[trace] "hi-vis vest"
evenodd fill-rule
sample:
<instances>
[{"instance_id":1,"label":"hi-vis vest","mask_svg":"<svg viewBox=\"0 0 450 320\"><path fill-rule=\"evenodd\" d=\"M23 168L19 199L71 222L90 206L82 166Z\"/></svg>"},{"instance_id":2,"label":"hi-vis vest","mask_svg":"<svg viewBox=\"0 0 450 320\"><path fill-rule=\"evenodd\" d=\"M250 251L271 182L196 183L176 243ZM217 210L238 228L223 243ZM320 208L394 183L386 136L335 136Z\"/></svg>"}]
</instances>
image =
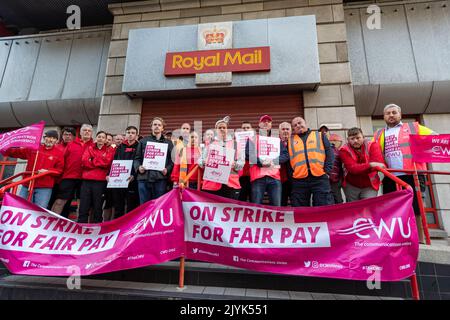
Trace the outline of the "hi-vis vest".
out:
<instances>
[{"instance_id":1,"label":"hi-vis vest","mask_svg":"<svg viewBox=\"0 0 450 320\"><path fill-rule=\"evenodd\" d=\"M419 170L427 170L426 163L414 163L412 160L412 156L409 139L410 134L422 134L418 122L412 123L404 123L400 129L398 138L398 142L403 158L403 170L415 170L416 167L418 171ZM385 127L377 131L374 136L374 141L378 142L381 148L383 155L385 155ZM431 134L432 132L428 128L429 132L424 134Z\"/></svg>"},{"instance_id":2,"label":"hi-vis vest","mask_svg":"<svg viewBox=\"0 0 450 320\"><path fill-rule=\"evenodd\" d=\"M185 147L181 149L180 154L180 169L179 182L185 181L188 174L188 165L192 163L188 163L188 157L187 153L192 153L192 148L189 147ZM196 158L200 154L200 150L197 146L194 150L193 154L190 154L189 160L192 160L189 162L194 162L195 164ZM192 180L196 180L194 174L194 177L190 179Z\"/></svg>"},{"instance_id":3,"label":"hi-vis vest","mask_svg":"<svg viewBox=\"0 0 450 320\"><path fill-rule=\"evenodd\" d=\"M232 167L227 185L227 186L234 189L241 189L241 186L239 180L239 174ZM222 184L219 183L206 180L203 180L202 189L205 190L216 191L221 189L222 185ZM234 143L234 140L230 140L226 142L226 147L229 148L237 150ZM218 141L214 141L209 144L211 145L214 144L218 144ZM236 156L236 152L235 150L235 154Z\"/></svg>"},{"instance_id":4,"label":"hi-vis vest","mask_svg":"<svg viewBox=\"0 0 450 320\"><path fill-rule=\"evenodd\" d=\"M325 174L324 167L326 157L324 143L323 145L322 134L319 132L311 132L308 137L306 143L306 148L309 159L305 158L305 147L301 138L297 135L295 135L289 139L288 146L291 167L294 169L293 178L300 179L307 177L308 173L307 160L308 160L311 174L317 177L321 176Z\"/></svg>"},{"instance_id":5,"label":"hi-vis vest","mask_svg":"<svg viewBox=\"0 0 450 320\"><path fill-rule=\"evenodd\" d=\"M249 173L250 171L250 181L252 182L255 180L262 178L266 176L269 176L275 179L280 180L280 170L279 166L277 167L260 167L256 164L252 164L251 163ZM256 135L255 143L256 147L256 153L258 156L259 152L259 135Z\"/></svg>"},{"instance_id":6,"label":"hi-vis vest","mask_svg":"<svg viewBox=\"0 0 450 320\"><path fill-rule=\"evenodd\" d=\"M378 175L377 171L373 170L368 173L369 180L370 178L371 185L373 189L378 191L381 183L380 179ZM345 144L340 150L340 152L346 151L347 152L351 155L352 159L356 162L357 161L357 157L356 153L353 149L352 147L347 144ZM364 146L366 158L366 159L369 164L370 160L369 155L372 144L376 142L372 141L369 141L365 140L364 142ZM346 178L348 174L348 172L344 165L344 179L343 186L347 185L346 184Z\"/></svg>"}]
</instances>

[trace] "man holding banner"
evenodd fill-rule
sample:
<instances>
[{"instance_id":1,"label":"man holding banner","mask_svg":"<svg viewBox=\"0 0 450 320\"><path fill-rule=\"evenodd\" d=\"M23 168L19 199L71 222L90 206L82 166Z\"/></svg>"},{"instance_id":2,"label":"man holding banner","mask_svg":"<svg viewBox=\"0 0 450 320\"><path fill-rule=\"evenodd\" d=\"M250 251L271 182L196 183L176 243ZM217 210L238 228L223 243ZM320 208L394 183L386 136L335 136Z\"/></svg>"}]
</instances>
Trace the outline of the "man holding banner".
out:
<instances>
[{"instance_id":1,"label":"man holding banner","mask_svg":"<svg viewBox=\"0 0 450 320\"><path fill-rule=\"evenodd\" d=\"M157 198L163 195L166 191L167 183L170 177L174 164L171 155L174 147L172 141L165 139L162 133L164 129L165 123L163 119L159 117L155 117L151 123L151 135L140 140L136 150L136 153L133 165L135 170L139 174L137 175L140 204Z\"/></svg>"},{"instance_id":2,"label":"man holding banner","mask_svg":"<svg viewBox=\"0 0 450 320\"><path fill-rule=\"evenodd\" d=\"M343 185L346 198L346 203L378 196L377 195L381 182L375 167L385 167L384 160L379 145L375 142L366 140L361 129L355 127L348 130L347 135L347 143L339 151L338 155L342 160L344 168L344 178Z\"/></svg>"},{"instance_id":3,"label":"man holding banner","mask_svg":"<svg viewBox=\"0 0 450 320\"><path fill-rule=\"evenodd\" d=\"M293 174L291 200L294 207L311 205L311 194L313 198L313 206L320 206L333 204L334 200L331 191L329 176L333 168L334 155L330 144L326 136L317 131L313 132L308 128L305 120L301 117L297 117L292 120L293 136L289 139L288 148L288 152L291 166L293 170ZM280 163L283 163L284 156L280 156Z\"/></svg>"},{"instance_id":4,"label":"man holding banner","mask_svg":"<svg viewBox=\"0 0 450 320\"><path fill-rule=\"evenodd\" d=\"M37 151L34 146L17 147L13 147L18 144L11 144L7 150L2 150L1 153L6 156L28 160L27 164L26 171L41 173L51 170L57 172L56 174L47 175L36 180L34 186L33 195L31 199L32 202L46 209L52 194L52 190L55 182L55 178L62 172L64 165L63 153L60 149L55 147L55 146L58 141L58 134L56 130L48 130L44 136L44 144L39 146ZM28 198L30 184L23 185L19 195L23 198ZM40 137L37 141L40 141Z\"/></svg>"},{"instance_id":5,"label":"man holding banner","mask_svg":"<svg viewBox=\"0 0 450 320\"><path fill-rule=\"evenodd\" d=\"M88 124L82 124L80 131L80 137L78 137L73 141L68 144L64 154L64 168L55 202L52 206L51 211L62 215L67 218L69 214L69 210L64 210L66 203L70 205L77 192L79 195L82 175L82 158L83 154L88 147L94 144L92 137L93 133L93 127Z\"/></svg>"},{"instance_id":6,"label":"man holding banner","mask_svg":"<svg viewBox=\"0 0 450 320\"><path fill-rule=\"evenodd\" d=\"M400 120L402 119L401 109L398 105L392 104L387 104L384 109L384 119L386 123L386 127L377 131L374 136L374 140L380 145L386 164L389 169L409 170L427 170L426 163L414 163L410 145L410 135L430 135L435 133L431 129L421 126L418 122L408 123L404 123ZM423 233L419 206L416 194L415 192L413 204L415 214L418 221L417 225L419 229L419 239L423 243ZM383 194L387 194L396 190L396 186L395 182L386 177L383 180ZM392 173L410 185L415 189L413 175L399 172ZM425 177L419 174L420 188L423 193L425 190Z\"/></svg>"}]
</instances>

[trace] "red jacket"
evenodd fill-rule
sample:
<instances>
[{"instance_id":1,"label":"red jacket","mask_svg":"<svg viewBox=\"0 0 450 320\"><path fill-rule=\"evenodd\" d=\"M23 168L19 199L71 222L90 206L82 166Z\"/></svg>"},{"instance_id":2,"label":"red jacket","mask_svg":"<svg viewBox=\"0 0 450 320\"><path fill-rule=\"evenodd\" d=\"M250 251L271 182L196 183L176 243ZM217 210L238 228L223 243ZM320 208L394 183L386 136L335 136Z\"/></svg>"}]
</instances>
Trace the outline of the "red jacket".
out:
<instances>
[{"instance_id":1,"label":"red jacket","mask_svg":"<svg viewBox=\"0 0 450 320\"><path fill-rule=\"evenodd\" d=\"M35 188L53 188L56 178L62 173L64 166L64 159L63 154L59 148L53 147L47 150L44 145L40 145L38 159L36 164L35 171L42 169L58 171L58 174L50 175L45 176L36 180L35 184ZM34 164L37 152L37 150L32 150L25 148L14 148L7 150L4 154L7 156L28 160L26 168L26 171L32 171ZM25 186L29 187L29 182ZM29 177L27 174L24 178Z\"/></svg>"},{"instance_id":2,"label":"red jacket","mask_svg":"<svg viewBox=\"0 0 450 320\"><path fill-rule=\"evenodd\" d=\"M64 161L65 165L62 177L61 179L82 179L82 157L84 152L88 146L93 145L93 139L85 143L77 137L74 141L68 144L65 150L64 157Z\"/></svg>"},{"instance_id":3,"label":"red jacket","mask_svg":"<svg viewBox=\"0 0 450 320\"><path fill-rule=\"evenodd\" d=\"M106 181L106 177L109 173L110 169L114 156L115 149L104 145L100 150L95 143L87 147L87 148L83 154L82 159L82 179L87 180Z\"/></svg>"},{"instance_id":4,"label":"red jacket","mask_svg":"<svg viewBox=\"0 0 450 320\"><path fill-rule=\"evenodd\" d=\"M345 145L338 151L344 166L344 186L347 182L356 187L361 188L373 187L372 188L378 191L380 184L380 180L377 174L372 169L369 164L371 162L376 162L385 163L380 147L377 143L370 143L370 145L368 154L365 149L367 144L362 144L360 151L356 151L348 144Z\"/></svg>"},{"instance_id":5,"label":"red jacket","mask_svg":"<svg viewBox=\"0 0 450 320\"><path fill-rule=\"evenodd\" d=\"M64 154L64 153L66 149L69 144L70 143L68 143L61 142L57 144L54 146L58 149Z\"/></svg>"}]
</instances>

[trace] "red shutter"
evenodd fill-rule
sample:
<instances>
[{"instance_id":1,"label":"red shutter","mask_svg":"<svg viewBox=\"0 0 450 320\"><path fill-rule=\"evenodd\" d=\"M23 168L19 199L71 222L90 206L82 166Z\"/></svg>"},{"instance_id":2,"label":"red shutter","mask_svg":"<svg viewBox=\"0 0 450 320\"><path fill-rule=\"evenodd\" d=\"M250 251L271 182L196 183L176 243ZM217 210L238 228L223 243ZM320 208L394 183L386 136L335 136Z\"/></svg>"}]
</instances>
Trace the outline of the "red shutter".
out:
<instances>
[{"instance_id":1,"label":"red shutter","mask_svg":"<svg viewBox=\"0 0 450 320\"><path fill-rule=\"evenodd\" d=\"M280 123L285 121L290 122L295 116L303 116L302 92L293 94L274 95L264 96L243 96L185 99L161 100L144 100L143 104L140 131L140 135L145 136L150 133L150 123L153 117L162 117L166 123L165 131L172 131L180 128L183 123L187 122L193 126L194 121L203 121L202 128L203 132L208 129L213 128L217 120L229 115L231 119L229 127L233 129L240 128L243 121L249 121L255 129L258 125L259 117L265 114L269 114L273 119L273 128L277 128Z\"/></svg>"}]
</instances>

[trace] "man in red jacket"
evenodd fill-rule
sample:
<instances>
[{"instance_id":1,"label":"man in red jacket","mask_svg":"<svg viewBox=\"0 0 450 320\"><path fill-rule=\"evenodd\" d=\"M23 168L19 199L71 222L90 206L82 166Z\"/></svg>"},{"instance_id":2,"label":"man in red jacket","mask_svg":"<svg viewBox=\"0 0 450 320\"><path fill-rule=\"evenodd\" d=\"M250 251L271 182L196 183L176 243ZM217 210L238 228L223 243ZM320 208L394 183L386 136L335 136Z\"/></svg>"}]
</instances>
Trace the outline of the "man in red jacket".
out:
<instances>
[{"instance_id":1,"label":"man in red jacket","mask_svg":"<svg viewBox=\"0 0 450 320\"><path fill-rule=\"evenodd\" d=\"M385 167L384 161L379 144L366 140L360 128L351 128L348 132L347 143L340 149L339 154L344 166L344 180L343 184L347 202L350 202L377 196L380 184L380 179L377 172L373 168L378 166Z\"/></svg>"},{"instance_id":2,"label":"man in red jacket","mask_svg":"<svg viewBox=\"0 0 450 320\"><path fill-rule=\"evenodd\" d=\"M37 155L37 160L35 170L38 173L42 173L51 170L56 172L55 174L47 175L40 178L36 179L33 192L32 202L46 209L50 200L55 179L62 172L64 165L63 153L54 146L58 140L58 133L54 130L48 130L44 136L44 144L40 146L38 156L37 154L37 150L32 150L25 148L12 148L3 153L6 156L28 160L27 164L26 171L33 171L35 160ZM28 193L29 183L22 186L19 196L26 199L28 198Z\"/></svg>"},{"instance_id":3,"label":"man in red jacket","mask_svg":"<svg viewBox=\"0 0 450 320\"><path fill-rule=\"evenodd\" d=\"M70 142L72 142L76 137L76 132L75 128L71 127L64 127L61 132L61 142L58 143L54 146L57 148L61 151L63 155L66 149ZM53 187L51 199L49 202L48 209L51 209L55 201L58 194L59 186L61 182L62 176L59 176L55 181L54 187ZM67 217L70 211L70 204L68 201L64 207L63 212L64 213L65 211L66 215Z\"/></svg>"},{"instance_id":4,"label":"man in red jacket","mask_svg":"<svg viewBox=\"0 0 450 320\"><path fill-rule=\"evenodd\" d=\"M93 130L92 126L87 124L83 124L80 130L80 134L81 138L77 138L72 142L68 144L64 154L64 168L58 193L57 198L51 209L54 213L61 214L66 203L71 202L76 192L80 187L82 174L81 161L83 153L88 146L93 144L92 136ZM67 217L68 213L64 212L63 216Z\"/></svg>"}]
</instances>

